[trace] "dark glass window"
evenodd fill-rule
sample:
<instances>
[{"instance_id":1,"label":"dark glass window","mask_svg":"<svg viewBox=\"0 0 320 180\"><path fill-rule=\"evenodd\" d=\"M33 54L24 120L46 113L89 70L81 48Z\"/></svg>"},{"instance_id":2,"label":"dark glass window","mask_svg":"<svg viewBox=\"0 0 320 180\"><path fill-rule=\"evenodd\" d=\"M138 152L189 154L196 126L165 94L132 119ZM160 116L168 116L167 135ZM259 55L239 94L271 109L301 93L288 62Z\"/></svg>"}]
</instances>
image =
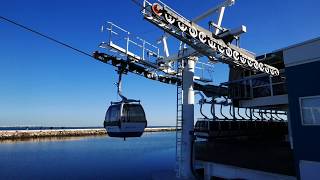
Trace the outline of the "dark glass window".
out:
<instances>
[{"instance_id":1,"label":"dark glass window","mask_svg":"<svg viewBox=\"0 0 320 180\"><path fill-rule=\"evenodd\" d=\"M311 97L301 97L300 100L300 104L302 123L304 125L320 125L320 96L315 96Z\"/></svg>"},{"instance_id":2,"label":"dark glass window","mask_svg":"<svg viewBox=\"0 0 320 180\"><path fill-rule=\"evenodd\" d=\"M105 120L108 121L117 121L119 120L120 110L120 105L112 105L114 106L110 106L106 114Z\"/></svg>"},{"instance_id":3,"label":"dark glass window","mask_svg":"<svg viewBox=\"0 0 320 180\"><path fill-rule=\"evenodd\" d=\"M128 121L133 122L145 122L146 120L144 111L140 105L128 105L127 108L127 115Z\"/></svg>"}]
</instances>

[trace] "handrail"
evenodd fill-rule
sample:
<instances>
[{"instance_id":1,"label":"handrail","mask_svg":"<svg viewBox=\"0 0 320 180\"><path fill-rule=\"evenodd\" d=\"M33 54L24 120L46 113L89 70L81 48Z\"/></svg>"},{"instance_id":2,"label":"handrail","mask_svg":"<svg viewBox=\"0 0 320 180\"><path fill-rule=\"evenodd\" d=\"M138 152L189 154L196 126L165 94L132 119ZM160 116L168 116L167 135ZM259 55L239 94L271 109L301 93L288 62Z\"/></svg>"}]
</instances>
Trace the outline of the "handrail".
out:
<instances>
[{"instance_id":1,"label":"handrail","mask_svg":"<svg viewBox=\"0 0 320 180\"><path fill-rule=\"evenodd\" d=\"M245 77L244 77L241 79L230 81L222 83L220 84L224 85L227 85L235 83L240 82L247 80L251 80L262 77L267 77L271 75L268 74L255 74L257 75L253 75ZM284 69L280 69L279 71L281 76L282 72L283 74L285 70Z\"/></svg>"}]
</instances>

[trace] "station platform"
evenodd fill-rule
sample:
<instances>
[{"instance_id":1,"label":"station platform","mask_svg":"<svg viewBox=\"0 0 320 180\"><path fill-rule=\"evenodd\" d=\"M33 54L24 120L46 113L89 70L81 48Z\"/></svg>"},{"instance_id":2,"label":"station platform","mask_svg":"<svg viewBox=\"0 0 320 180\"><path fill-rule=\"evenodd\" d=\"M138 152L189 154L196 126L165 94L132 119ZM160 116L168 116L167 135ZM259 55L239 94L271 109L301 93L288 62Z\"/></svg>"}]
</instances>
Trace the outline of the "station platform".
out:
<instances>
[{"instance_id":1,"label":"station platform","mask_svg":"<svg viewBox=\"0 0 320 180\"><path fill-rule=\"evenodd\" d=\"M196 143L195 152L195 159L205 162L210 162L220 164L226 164L232 166L255 170L260 171L267 172L289 176L295 176L295 170L294 165L293 152L290 148L289 143L283 141L265 140L258 139L254 140L242 139L215 139L217 140L198 142Z\"/></svg>"}]
</instances>

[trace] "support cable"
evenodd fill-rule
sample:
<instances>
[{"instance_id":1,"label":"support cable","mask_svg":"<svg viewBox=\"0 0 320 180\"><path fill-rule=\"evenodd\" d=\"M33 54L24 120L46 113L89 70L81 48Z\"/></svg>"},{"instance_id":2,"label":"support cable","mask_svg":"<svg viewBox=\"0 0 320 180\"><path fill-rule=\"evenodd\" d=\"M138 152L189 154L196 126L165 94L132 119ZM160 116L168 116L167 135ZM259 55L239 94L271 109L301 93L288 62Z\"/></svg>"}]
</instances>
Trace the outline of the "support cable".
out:
<instances>
[{"instance_id":1,"label":"support cable","mask_svg":"<svg viewBox=\"0 0 320 180\"><path fill-rule=\"evenodd\" d=\"M42 33L26 26L19 23L8 18L1 16L0 15L0 19L1 19L10 23L23 29L33 33L47 39L52 41L63 46L78 52L82 54L90 57L92 58L94 57L90 54L84 51L74 47L66 43L49 36Z\"/></svg>"},{"instance_id":2,"label":"support cable","mask_svg":"<svg viewBox=\"0 0 320 180\"><path fill-rule=\"evenodd\" d=\"M55 38L49 36L34 29L20 23L18 23L18 22L8 18L0 15L0 21L1 19L3 20L18 27L23 29L27 31L35 34L51 41L61 45L65 47L75 51L84 55L90 57L94 59L98 59L93 55L78 48L72 46L62 41L58 40ZM104 62L104 63L109 65L112 66L116 66L110 63ZM137 73L132 72L132 73L143 76L142 75ZM165 72L163 72L166 74L169 74Z\"/></svg>"}]
</instances>

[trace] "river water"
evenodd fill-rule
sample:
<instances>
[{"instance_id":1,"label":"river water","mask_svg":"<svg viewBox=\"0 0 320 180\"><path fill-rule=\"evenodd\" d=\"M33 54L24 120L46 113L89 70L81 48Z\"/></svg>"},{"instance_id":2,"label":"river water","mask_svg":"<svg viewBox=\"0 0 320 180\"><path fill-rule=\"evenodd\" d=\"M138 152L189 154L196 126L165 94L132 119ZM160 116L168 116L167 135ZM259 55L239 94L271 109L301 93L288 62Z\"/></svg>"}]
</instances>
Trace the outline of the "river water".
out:
<instances>
[{"instance_id":1,"label":"river water","mask_svg":"<svg viewBox=\"0 0 320 180\"><path fill-rule=\"evenodd\" d=\"M175 132L157 132L155 133L146 133L140 138L129 138L125 141L122 139L111 138L106 136L96 137L87 137L47 139L36 139L29 141L12 141L0 142L0 179L17 179L21 180L26 179L84 179L108 179L112 180L125 179L151 179L152 174L163 171L174 170L175 164Z\"/></svg>"}]
</instances>

